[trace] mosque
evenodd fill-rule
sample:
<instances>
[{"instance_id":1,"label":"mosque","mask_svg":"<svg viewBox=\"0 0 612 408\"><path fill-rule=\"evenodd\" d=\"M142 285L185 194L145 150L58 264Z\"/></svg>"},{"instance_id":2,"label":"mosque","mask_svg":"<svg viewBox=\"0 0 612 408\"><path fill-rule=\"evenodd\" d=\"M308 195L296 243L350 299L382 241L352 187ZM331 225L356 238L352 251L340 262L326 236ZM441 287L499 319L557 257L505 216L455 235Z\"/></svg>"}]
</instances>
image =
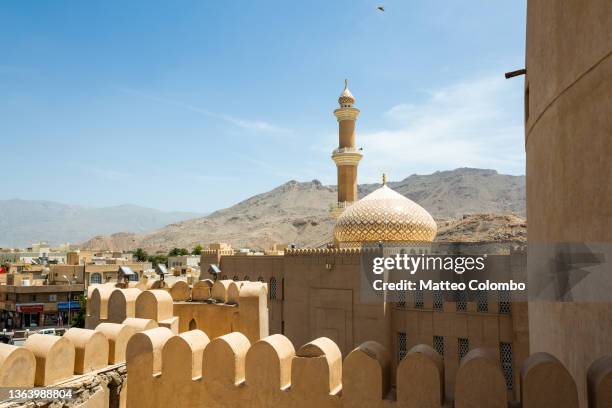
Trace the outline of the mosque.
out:
<instances>
[{"instance_id":1,"label":"mosque","mask_svg":"<svg viewBox=\"0 0 612 408\"><path fill-rule=\"evenodd\" d=\"M429 344L444 358L445 393L452 397L455 384L455 374L462 358L473 348L484 347L495 349L504 373L509 398L516 397L520 367L517 363L529 356L527 306L519 302L512 302L510 293L492 292L479 294L477 299L468 298L467 293L455 293L452 299L438 292L424 291L403 292L393 298L373 298L368 295L369 282L365 281L363 270L372 254L380 253L435 254L482 254L492 250L487 243L434 243L438 226L432 216L418 204L389 188L383 175L382 186L359 200L357 185L358 165L364 154L356 145L356 121L360 111L354 106L356 101L345 81L345 88L338 99L339 107L333 112L339 124L339 144L331 156L337 167L338 193L337 202L330 210L337 222L326 248L308 248L278 247L259 256L239 253L226 244L213 244L201 254L202 279L245 281L259 281L267 283L270 333L282 333L295 344L303 344L320 337L332 339L339 347L344 356L364 341L373 340L392 351L392 372L412 347L418 344ZM489 256L487 264L488 273L518 280L526 275L525 252L511 248L501 252L495 247L496 255Z\"/></svg>"}]
</instances>

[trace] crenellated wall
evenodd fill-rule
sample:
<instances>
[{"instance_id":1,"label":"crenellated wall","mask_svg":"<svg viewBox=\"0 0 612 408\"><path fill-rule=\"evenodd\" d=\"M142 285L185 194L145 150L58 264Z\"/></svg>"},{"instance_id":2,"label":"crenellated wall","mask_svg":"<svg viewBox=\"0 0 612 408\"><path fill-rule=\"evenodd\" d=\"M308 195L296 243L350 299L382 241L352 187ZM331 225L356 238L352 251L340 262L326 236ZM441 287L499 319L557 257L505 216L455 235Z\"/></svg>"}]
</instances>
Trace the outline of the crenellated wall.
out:
<instances>
[{"instance_id":1,"label":"crenellated wall","mask_svg":"<svg viewBox=\"0 0 612 408\"><path fill-rule=\"evenodd\" d=\"M72 328L62 337L37 334L31 336L22 347L0 344L0 387L64 386L68 384L92 384L83 377L118 370L110 379L116 377L125 363L129 387L119 381L98 381L90 399L81 398L78 406L179 407L233 407L246 405L250 407L449 407L469 407L506 408L509 404L505 381L496 351L486 348L474 348L462 359L457 371L452 399L444 389L445 370L442 358L428 345L415 345L401 361L393 380L391 359L387 348L374 341L367 341L355 348L343 359L338 345L326 337L320 337L296 349L289 339L279 334L265 336L266 327L251 324L249 337L237 330L216 335L197 329L177 333L172 327L160 325L168 318L168 298L154 290L141 292L134 301L138 306L140 297L145 300L134 312L150 318L128 317L122 323L102 322L94 330ZM546 353L536 353L522 363L520 403L523 408L577 408L578 404L576 381L556 358ZM232 307L238 315L238 328L243 307L256 309L265 314L265 285L260 283L237 282L217 282L211 288L208 308L211 319L223 318ZM588 384L590 408L612 407L612 356L593 361L586 378L577 379ZM100 304L110 304L103 299L117 293L112 290L99 298ZM129 289L117 289L129 298ZM113 317L113 311L106 310L108 316Z\"/></svg>"},{"instance_id":2,"label":"crenellated wall","mask_svg":"<svg viewBox=\"0 0 612 408\"><path fill-rule=\"evenodd\" d=\"M86 328L92 329L103 323L122 323L131 318L149 319L156 322L159 326L169 328L174 334L198 328L203 330L215 337L234 331L241 331L253 342L268 335L267 284L259 282L221 280L214 283L208 279L196 283L192 288L182 281L175 282L167 288L143 290L133 288L121 289L112 284L99 285L91 289L89 294L86 321Z\"/></svg>"},{"instance_id":3,"label":"crenellated wall","mask_svg":"<svg viewBox=\"0 0 612 408\"><path fill-rule=\"evenodd\" d=\"M235 332L211 340L203 331L195 330L176 335L166 328L158 328L137 333L130 339L127 349L127 370L130 381L127 397L128 407L234 407L238 406L261 407L412 407L416 408L452 406L453 402L445 397L443 384L444 370L441 358L430 346L416 345L401 362L397 374L397 387L391 389L389 353L377 342L367 342L354 349L343 361L338 345L326 338L319 338L295 350L293 344L284 336L276 334L251 344L243 334ZM492 350L479 348L471 351L462 359L455 384L454 406L458 408L478 407L508 408L508 400L505 381L498 359ZM525 360L520 378L522 384L521 401L523 408L578 408L576 383L567 370L556 358L546 353L537 353ZM608 357L594 363L589 370L588 382L592 395L591 408L609 407L612 402L609 386L612 380L612 358Z\"/></svg>"}]
</instances>

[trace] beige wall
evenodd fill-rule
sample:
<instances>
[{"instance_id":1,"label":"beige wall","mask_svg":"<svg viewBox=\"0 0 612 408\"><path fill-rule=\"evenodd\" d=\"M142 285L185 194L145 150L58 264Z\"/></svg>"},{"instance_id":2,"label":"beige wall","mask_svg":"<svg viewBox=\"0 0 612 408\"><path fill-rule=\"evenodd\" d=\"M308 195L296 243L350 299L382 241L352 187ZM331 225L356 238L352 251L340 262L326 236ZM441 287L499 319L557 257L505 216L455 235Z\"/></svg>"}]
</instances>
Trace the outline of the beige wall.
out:
<instances>
[{"instance_id":1,"label":"beige wall","mask_svg":"<svg viewBox=\"0 0 612 408\"><path fill-rule=\"evenodd\" d=\"M609 252L612 236L612 97L612 4L609 0L571 0L552 3L547 0L528 0L526 76L526 125L525 138L527 157L527 214L529 221L528 236L530 244L529 271L531 280L549 271L540 265L542 258L555 256L555 244L566 242L604 242ZM529 307L531 351L549 351L566 364L574 378L584 378L586 366L601 354L612 354L612 303L608 302L533 302ZM586 406L586 386L582 381L579 385L582 406ZM586 291L593 291L605 281L590 283ZM542 242L552 244L549 250L540 246Z\"/></svg>"},{"instance_id":2,"label":"beige wall","mask_svg":"<svg viewBox=\"0 0 612 408\"><path fill-rule=\"evenodd\" d=\"M448 374L445 385L448 395L453 396L455 374L459 365L458 338L469 338L470 348L487 347L494 349L498 360L500 343L511 343L514 362L513 372L514 386L508 397L517 400L520 390L518 377L522 361L529 355L527 309L525 304L513 303L511 314L499 314L495 297L491 293L488 313L478 313L474 303L469 303L467 312L457 312L454 302L445 302L444 311L433 311L431 294L426 296L424 309L415 309L409 302L404 308L392 303L371 304L361 301L361 254L355 250L332 251L320 250L288 250L284 256L221 256L220 263L222 279L237 278L255 280L261 278L268 284L268 302L270 333L284 334L295 344L305 344L319 337L328 337L337 344L343 356L365 341L374 340L392 352L391 368L394 375L398 362L398 332L406 332L408 348L420 344L433 345L433 335L444 337L448 355L443 362ZM505 255L491 255L487 264L491 274L502 276L505 280L510 272L517 281L525 281L525 252L509 251L510 244L500 246L476 243L461 246L441 244L433 248L436 252L461 251L471 253L499 253ZM276 280L275 296L271 296L271 278Z\"/></svg>"}]
</instances>

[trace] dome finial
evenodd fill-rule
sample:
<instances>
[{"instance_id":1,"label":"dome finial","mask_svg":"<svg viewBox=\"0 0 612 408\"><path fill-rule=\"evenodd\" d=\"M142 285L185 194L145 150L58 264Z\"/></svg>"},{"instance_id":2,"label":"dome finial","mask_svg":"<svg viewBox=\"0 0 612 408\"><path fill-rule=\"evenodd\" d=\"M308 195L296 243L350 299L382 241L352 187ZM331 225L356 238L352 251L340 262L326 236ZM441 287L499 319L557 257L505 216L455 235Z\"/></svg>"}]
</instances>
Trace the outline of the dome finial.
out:
<instances>
[{"instance_id":1,"label":"dome finial","mask_svg":"<svg viewBox=\"0 0 612 408\"><path fill-rule=\"evenodd\" d=\"M382 176L382 185L386 185L387 183L387 178L385 173L383 173Z\"/></svg>"},{"instance_id":2,"label":"dome finial","mask_svg":"<svg viewBox=\"0 0 612 408\"><path fill-rule=\"evenodd\" d=\"M355 99L348 88L348 79L345 78L345 84L344 89L339 98L338 101L342 108L343 107L351 107L355 103Z\"/></svg>"}]
</instances>

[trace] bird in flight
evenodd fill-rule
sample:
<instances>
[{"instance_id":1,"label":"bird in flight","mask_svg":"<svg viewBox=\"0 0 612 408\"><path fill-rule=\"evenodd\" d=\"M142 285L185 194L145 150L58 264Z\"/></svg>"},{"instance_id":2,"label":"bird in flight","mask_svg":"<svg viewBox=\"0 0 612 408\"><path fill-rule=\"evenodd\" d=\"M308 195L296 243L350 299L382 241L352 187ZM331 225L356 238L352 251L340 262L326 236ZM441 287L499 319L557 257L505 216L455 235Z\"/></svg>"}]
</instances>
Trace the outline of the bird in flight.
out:
<instances>
[{"instance_id":1,"label":"bird in flight","mask_svg":"<svg viewBox=\"0 0 612 408\"><path fill-rule=\"evenodd\" d=\"M382 12L386 11L385 10L384 6L378 6L377 9Z\"/></svg>"}]
</instances>

